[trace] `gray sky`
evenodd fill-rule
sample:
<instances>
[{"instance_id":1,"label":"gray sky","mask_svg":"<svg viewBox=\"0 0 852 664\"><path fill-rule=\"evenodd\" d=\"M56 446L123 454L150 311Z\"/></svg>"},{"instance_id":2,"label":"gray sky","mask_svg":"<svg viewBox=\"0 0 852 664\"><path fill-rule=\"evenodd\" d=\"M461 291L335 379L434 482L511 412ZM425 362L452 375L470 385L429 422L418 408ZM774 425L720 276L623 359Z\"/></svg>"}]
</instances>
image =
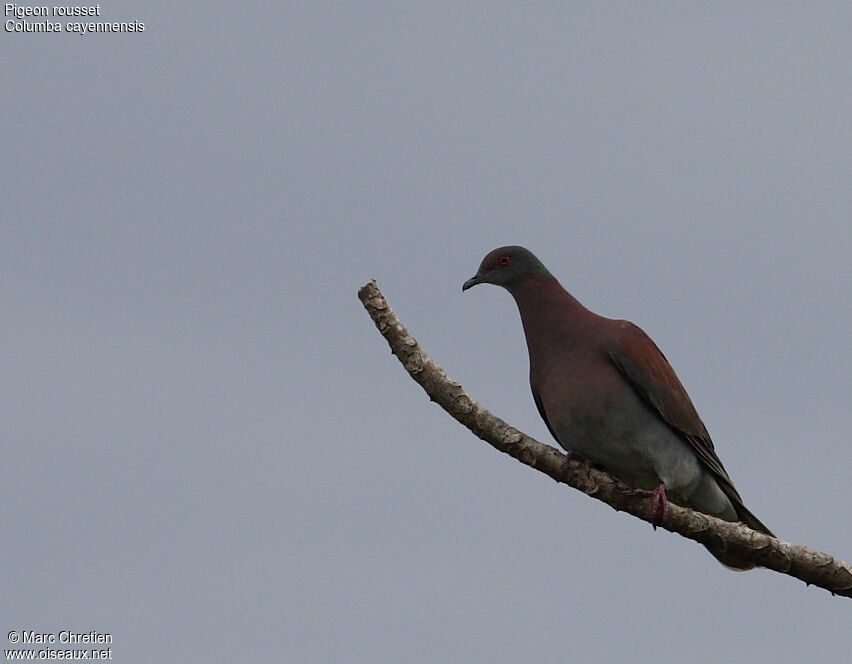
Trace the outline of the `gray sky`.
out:
<instances>
[{"instance_id":1,"label":"gray sky","mask_svg":"<svg viewBox=\"0 0 852 664\"><path fill-rule=\"evenodd\" d=\"M552 442L528 392L526 348L514 303L496 287L459 292L486 252L500 244L523 243L586 305L604 315L632 319L657 340L688 389L749 509L783 538L852 559L850 362L852 224L852 12L847 3L293 3L108 3L100 20L145 22L141 35L1 34L2 224L0 231L0 409L6 465L0 495L3 649L8 630L109 632L115 661L450 662L586 661L847 662L852 644L852 603L772 572L727 572L699 546L618 513L491 450L431 403L391 356L355 295L373 277L424 348L485 407L543 441Z\"/></svg>"}]
</instances>

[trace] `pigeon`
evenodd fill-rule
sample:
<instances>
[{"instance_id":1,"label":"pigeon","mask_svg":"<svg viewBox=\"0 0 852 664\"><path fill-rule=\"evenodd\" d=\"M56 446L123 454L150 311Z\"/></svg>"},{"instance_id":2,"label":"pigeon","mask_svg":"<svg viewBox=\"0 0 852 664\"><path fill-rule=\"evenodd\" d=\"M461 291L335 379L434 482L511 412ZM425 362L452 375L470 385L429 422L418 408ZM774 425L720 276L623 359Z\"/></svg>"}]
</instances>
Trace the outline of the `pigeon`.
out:
<instances>
[{"instance_id":1,"label":"pigeon","mask_svg":"<svg viewBox=\"0 0 852 664\"><path fill-rule=\"evenodd\" d=\"M530 382L534 401L550 433L570 455L607 470L652 499L653 524L662 524L668 515L668 501L732 522L740 521L756 531L775 536L746 506L719 458L709 434L684 387L661 351L644 331L629 321L606 318L592 312L566 291L534 254L519 245L494 249L483 260L476 274L462 285L463 291L483 282L501 286L513 296L518 307L529 352ZM723 553L713 553L724 565L738 570L755 566Z\"/></svg>"}]
</instances>

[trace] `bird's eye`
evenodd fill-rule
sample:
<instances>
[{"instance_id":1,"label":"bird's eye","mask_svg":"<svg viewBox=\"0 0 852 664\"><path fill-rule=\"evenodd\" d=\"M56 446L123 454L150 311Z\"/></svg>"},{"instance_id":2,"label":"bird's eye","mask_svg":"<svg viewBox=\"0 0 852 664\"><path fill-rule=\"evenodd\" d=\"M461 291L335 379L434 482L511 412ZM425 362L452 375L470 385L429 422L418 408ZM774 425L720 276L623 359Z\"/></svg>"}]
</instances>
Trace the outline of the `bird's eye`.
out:
<instances>
[{"instance_id":1,"label":"bird's eye","mask_svg":"<svg viewBox=\"0 0 852 664\"><path fill-rule=\"evenodd\" d=\"M498 264L503 267L508 266L510 263L510 257L506 255L502 255L504 256L500 256L498 260Z\"/></svg>"}]
</instances>

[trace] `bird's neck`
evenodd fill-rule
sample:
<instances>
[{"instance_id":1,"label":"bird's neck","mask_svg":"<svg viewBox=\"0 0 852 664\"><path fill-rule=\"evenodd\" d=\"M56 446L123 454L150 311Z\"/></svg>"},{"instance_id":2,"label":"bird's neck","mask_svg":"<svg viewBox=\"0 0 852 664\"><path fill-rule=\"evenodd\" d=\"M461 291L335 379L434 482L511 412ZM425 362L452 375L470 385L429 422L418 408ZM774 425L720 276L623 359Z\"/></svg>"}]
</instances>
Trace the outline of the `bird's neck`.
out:
<instances>
[{"instance_id":1,"label":"bird's neck","mask_svg":"<svg viewBox=\"0 0 852 664\"><path fill-rule=\"evenodd\" d=\"M558 281L550 275L535 275L526 279L511 291L519 310L531 359L550 348L568 345L576 342L589 321L598 317L586 308L560 285Z\"/></svg>"}]
</instances>

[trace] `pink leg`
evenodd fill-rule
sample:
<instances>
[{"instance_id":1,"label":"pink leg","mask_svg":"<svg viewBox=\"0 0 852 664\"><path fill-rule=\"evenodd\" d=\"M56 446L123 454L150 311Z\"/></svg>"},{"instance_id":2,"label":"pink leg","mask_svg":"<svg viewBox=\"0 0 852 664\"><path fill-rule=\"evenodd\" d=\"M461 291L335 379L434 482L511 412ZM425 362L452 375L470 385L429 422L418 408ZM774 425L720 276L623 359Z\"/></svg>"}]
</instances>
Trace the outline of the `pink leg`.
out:
<instances>
[{"instance_id":1,"label":"pink leg","mask_svg":"<svg viewBox=\"0 0 852 664\"><path fill-rule=\"evenodd\" d=\"M651 491L640 491L640 494L650 496L652 503L652 525L655 530L658 525L662 525L669 515L668 503L665 490L665 485L662 482L658 487Z\"/></svg>"}]
</instances>

